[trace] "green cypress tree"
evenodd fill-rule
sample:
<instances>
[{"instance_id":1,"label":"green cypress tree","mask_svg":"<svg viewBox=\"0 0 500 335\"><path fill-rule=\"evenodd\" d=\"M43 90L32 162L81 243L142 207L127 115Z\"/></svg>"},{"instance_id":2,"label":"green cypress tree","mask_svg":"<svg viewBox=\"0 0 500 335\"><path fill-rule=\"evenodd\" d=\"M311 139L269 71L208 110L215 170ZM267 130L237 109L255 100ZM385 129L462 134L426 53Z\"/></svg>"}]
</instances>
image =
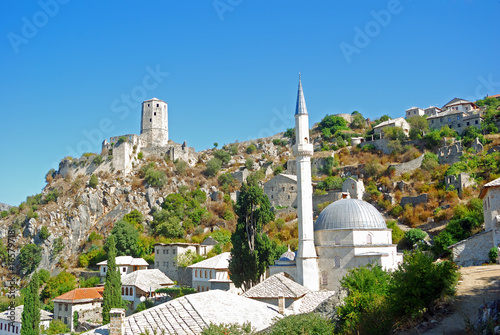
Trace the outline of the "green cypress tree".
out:
<instances>
[{"instance_id":1,"label":"green cypress tree","mask_svg":"<svg viewBox=\"0 0 500 335\"><path fill-rule=\"evenodd\" d=\"M107 265L107 270L104 288L103 297L103 324L108 324L110 321L110 317L109 313L112 308L118 308L122 307L121 290L121 277L118 269L116 265L116 254L117 254L115 237L112 235L110 235L107 241L106 246L108 254Z\"/></svg>"},{"instance_id":2,"label":"green cypress tree","mask_svg":"<svg viewBox=\"0 0 500 335\"><path fill-rule=\"evenodd\" d=\"M26 293L24 300L24 306L22 316L21 335L40 335L40 329L39 325L41 316L40 315L39 285L39 277L37 272L35 272L32 277L30 283L27 288Z\"/></svg>"}]
</instances>

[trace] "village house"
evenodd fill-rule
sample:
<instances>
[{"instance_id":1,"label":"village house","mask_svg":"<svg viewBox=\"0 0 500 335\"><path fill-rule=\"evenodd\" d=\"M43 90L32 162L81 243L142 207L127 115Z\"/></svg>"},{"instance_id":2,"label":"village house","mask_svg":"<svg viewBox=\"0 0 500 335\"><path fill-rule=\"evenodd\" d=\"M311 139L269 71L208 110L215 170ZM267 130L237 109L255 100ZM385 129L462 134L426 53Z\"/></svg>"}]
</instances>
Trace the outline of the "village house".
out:
<instances>
[{"instance_id":1,"label":"village house","mask_svg":"<svg viewBox=\"0 0 500 335\"><path fill-rule=\"evenodd\" d=\"M134 258L131 256L117 256L116 259L116 265L120 272L121 276L128 274L134 271L147 269L149 265L143 258ZM99 267L100 274L101 278L106 276L107 268L107 260L97 263Z\"/></svg>"},{"instance_id":2,"label":"village house","mask_svg":"<svg viewBox=\"0 0 500 335\"><path fill-rule=\"evenodd\" d=\"M192 287L196 289L198 292L202 292L215 289L227 291L236 292L237 290L229 277L229 266L230 252L226 252L189 266L188 268L191 269L192 275Z\"/></svg>"},{"instance_id":3,"label":"village house","mask_svg":"<svg viewBox=\"0 0 500 335\"><path fill-rule=\"evenodd\" d=\"M5 335L20 334L21 330L22 320L22 313L25 305L21 305L14 308L14 319L11 319L12 315L10 309L0 313L0 335ZM40 310L40 327L46 329L49 327L50 322L53 318L53 314L48 312L44 310Z\"/></svg>"},{"instance_id":4,"label":"village house","mask_svg":"<svg viewBox=\"0 0 500 335\"><path fill-rule=\"evenodd\" d=\"M460 266L467 266L480 265L489 261L488 253L491 249L500 247L500 177L484 185L480 193L479 197L483 202L484 222L485 230L479 233L448 247L452 253L454 262Z\"/></svg>"},{"instance_id":5,"label":"village house","mask_svg":"<svg viewBox=\"0 0 500 335\"><path fill-rule=\"evenodd\" d=\"M102 321L102 306L104 286L99 287L85 288L78 288L63 294L53 299L54 307L54 319L60 320L66 324L69 327L70 331L75 331L73 321L74 312L83 313L92 311L97 321Z\"/></svg>"},{"instance_id":6,"label":"village house","mask_svg":"<svg viewBox=\"0 0 500 335\"><path fill-rule=\"evenodd\" d=\"M198 255L205 255L218 243L211 237L207 237L201 244L195 243L168 243L170 244L158 243L154 244L155 256L155 268L161 271L172 280L176 281L180 284L190 286L192 285L190 272L182 271L182 268L178 266L178 257L188 251Z\"/></svg>"},{"instance_id":7,"label":"village house","mask_svg":"<svg viewBox=\"0 0 500 335\"><path fill-rule=\"evenodd\" d=\"M482 119L480 111L474 103L463 99L455 98L449 102L440 110L436 109L436 113L432 113L427 119L428 123L430 129L439 129L446 125L460 134L464 132L467 127L472 126L479 128L481 127Z\"/></svg>"},{"instance_id":8,"label":"village house","mask_svg":"<svg viewBox=\"0 0 500 335\"><path fill-rule=\"evenodd\" d=\"M142 300L155 298L158 295L154 292L158 289L166 287L173 286L174 282L158 269L147 269L145 270L138 270L123 276L121 279L122 288L121 289L121 294L123 299L131 302L127 314L131 314L137 306Z\"/></svg>"},{"instance_id":9,"label":"village house","mask_svg":"<svg viewBox=\"0 0 500 335\"><path fill-rule=\"evenodd\" d=\"M420 108L416 107L411 107L405 111L406 119L408 119L412 117L419 117L425 115L425 111Z\"/></svg>"},{"instance_id":10,"label":"village house","mask_svg":"<svg viewBox=\"0 0 500 335\"><path fill-rule=\"evenodd\" d=\"M384 138L384 132L389 128L394 127L398 127L402 129L404 133L407 137L409 135L410 127L409 123L402 117L394 119L392 119L382 122L373 128L375 136L379 134L380 138Z\"/></svg>"},{"instance_id":11,"label":"village house","mask_svg":"<svg viewBox=\"0 0 500 335\"><path fill-rule=\"evenodd\" d=\"M264 184L264 193L268 196L271 206L278 207L297 207L297 176L288 174L278 174L270 180Z\"/></svg>"}]
</instances>

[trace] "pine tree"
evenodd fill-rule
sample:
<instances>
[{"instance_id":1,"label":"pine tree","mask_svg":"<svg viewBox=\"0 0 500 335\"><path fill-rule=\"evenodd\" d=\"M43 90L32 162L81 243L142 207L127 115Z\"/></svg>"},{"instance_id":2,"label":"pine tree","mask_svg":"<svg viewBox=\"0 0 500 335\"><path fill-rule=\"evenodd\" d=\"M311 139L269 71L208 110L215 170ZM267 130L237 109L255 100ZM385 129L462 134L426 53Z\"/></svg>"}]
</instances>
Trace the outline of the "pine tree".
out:
<instances>
[{"instance_id":1,"label":"pine tree","mask_svg":"<svg viewBox=\"0 0 500 335\"><path fill-rule=\"evenodd\" d=\"M104 288L103 297L103 324L108 324L110 321L110 317L109 313L112 308L118 308L122 307L121 290L121 277L116 265L116 254L117 254L115 237L112 235L108 238L106 247L108 252L107 266L107 270Z\"/></svg>"},{"instance_id":2,"label":"pine tree","mask_svg":"<svg viewBox=\"0 0 500 335\"><path fill-rule=\"evenodd\" d=\"M261 188L254 181L243 185L235 207L235 211L238 216L238 221L236 229L230 238L233 245L231 252L231 258L229 264L229 270L231 279L237 287L243 287L246 291L259 281L260 276L265 272L268 266L272 264L279 252L276 243L271 241L266 234L262 234L262 229L265 224L274 219L274 215L271 211L268 197L264 194Z\"/></svg>"},{"instance_id":3,"label":"pine tree","mask_svg":"<svg viewBox=\"0 0 500 335\"><path fill-rule=\"evenodd\" d=\"M30 282L27 288L25 297L24 298L24 305L22 317L21 335L40 335L40 311L39 288L39 277L37 272L35 272L32 277Z\"/></svg>"}]
</instances>

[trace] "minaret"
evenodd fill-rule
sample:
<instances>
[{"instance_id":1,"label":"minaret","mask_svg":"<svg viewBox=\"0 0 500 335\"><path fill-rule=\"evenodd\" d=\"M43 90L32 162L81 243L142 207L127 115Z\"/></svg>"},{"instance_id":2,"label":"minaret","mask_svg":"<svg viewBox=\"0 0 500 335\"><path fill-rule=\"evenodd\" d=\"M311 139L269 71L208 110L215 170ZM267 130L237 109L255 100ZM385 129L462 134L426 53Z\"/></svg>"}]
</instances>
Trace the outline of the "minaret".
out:
<instances>
[{"instance_id":1,"label":"minaret","mask_svg":"<svg viewBox=\"0 0 500 335\"><path fill-rule=\"evenodd\" d=\"M313 154L313 146L310 142L309 135L309 128L308 115L301 83L300 73L299 80L298 92L295 116L295 123L296 143L293 148L296 159L297 169L298 196L297 200L298 208L298 219L299 241L298 250L296 259L297 271L297 278L298 282L312 291L319 291L319 277L317 259L314 242L313 217L312 187L311 178L311 165L310 158Z\"/></svg>"}]
</instances>

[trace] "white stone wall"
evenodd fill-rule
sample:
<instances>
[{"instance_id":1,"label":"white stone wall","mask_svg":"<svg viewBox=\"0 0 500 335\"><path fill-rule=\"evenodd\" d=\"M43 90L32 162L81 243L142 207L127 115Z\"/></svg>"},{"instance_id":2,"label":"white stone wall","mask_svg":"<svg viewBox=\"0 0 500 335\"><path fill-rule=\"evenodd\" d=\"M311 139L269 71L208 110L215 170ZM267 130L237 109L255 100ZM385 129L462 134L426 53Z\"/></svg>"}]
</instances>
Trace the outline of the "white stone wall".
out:
<instances>
[{"instance_id":1,"label":"white stone wall","mask_svg":"<svg viewBox=\"0 0 500 335\"><path fill-rule=\"evenodd\" d=\"M454 262L460 266L469 266L480 265L489 261L488 254L489 250L493 247L493 231L489 230L475 235L454 245L450 248L452 252Z\"/></svg>"}]
</instances>

